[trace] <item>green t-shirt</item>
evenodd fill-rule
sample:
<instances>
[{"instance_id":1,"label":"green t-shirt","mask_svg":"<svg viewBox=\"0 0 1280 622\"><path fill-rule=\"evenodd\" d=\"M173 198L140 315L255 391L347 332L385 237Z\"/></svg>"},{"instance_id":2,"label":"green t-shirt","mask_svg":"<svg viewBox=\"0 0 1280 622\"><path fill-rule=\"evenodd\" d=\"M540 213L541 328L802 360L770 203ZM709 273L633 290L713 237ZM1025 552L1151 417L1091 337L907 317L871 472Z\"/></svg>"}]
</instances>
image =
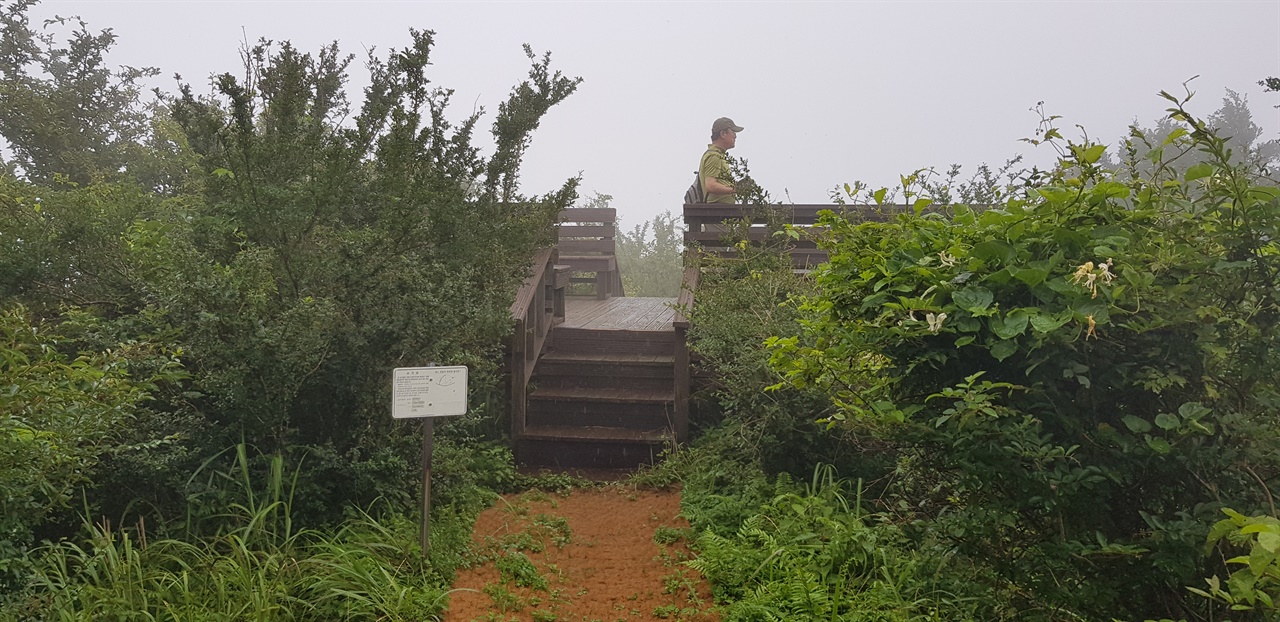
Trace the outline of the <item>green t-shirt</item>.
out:
<instances>
[{"instance_id":1,"label":"green t-shirt","mask_svg":"<svg viewBox=\"0 0 1280 622\"><path fill-rule=\"evenodd\" d=\"M708 203L717 203L732 204L736 202L736 194L726 194L712 195L707 189L707 180L714 178L729 186L733 185L732 177L726 157L726 151L710 143L702 157L699 168L699 174L703 184L703 190L706 195Z\"/></svg>"}]
</instances>

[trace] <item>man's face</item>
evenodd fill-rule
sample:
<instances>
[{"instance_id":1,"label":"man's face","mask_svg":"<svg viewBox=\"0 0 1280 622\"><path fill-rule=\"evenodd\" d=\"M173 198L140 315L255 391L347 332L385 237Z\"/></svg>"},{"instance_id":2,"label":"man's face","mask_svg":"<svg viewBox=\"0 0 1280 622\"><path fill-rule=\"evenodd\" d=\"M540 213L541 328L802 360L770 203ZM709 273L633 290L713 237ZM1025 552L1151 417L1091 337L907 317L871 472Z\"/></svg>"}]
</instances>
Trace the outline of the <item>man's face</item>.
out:
<instances>
[{"instance_id":1,"label":"man's face","mask_svg":"<svg viewBox=\"0 0 1280 622\"><path fill-rule=\"evenodd\" d=\"M736 133L731 128L723 131L721 135L724 143L725 143L725 150L730 149L736 146Z\"/></svg>"}]
</instances>

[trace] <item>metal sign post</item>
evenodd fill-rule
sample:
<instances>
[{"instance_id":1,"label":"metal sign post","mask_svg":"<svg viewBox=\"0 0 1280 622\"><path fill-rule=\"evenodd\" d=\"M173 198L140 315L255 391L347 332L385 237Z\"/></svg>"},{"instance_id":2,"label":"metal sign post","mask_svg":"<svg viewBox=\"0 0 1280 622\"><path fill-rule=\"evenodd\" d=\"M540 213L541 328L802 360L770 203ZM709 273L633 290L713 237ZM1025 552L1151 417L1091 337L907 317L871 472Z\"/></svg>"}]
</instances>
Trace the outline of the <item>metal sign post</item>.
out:
<instances>
[{"instance_id":1,"label":"metal sign post","mask_svg":"<svg viewBox=\"0 0 1280 622\"><path fill-rule=\"evenodd\" d=\"M431 465L435 417L464 415L467 409L468 368L464 366L431 366L426 367L396 368L393 375L392 400L392 415L394 419L423 418L423 449L422 460L423 476L422 499L422 518L420 542L424 555L429 552L429 522Z\"/></svg>"}]
</instances>

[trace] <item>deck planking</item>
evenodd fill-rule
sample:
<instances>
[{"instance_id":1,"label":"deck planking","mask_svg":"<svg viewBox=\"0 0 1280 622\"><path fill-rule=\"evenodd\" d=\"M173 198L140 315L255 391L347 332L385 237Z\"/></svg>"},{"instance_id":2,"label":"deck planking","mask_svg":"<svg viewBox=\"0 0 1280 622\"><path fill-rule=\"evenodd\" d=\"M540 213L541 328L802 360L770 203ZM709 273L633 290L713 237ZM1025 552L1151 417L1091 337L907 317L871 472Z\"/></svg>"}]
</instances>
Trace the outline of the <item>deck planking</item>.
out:
<instances>
[{"instance_id":1,"label":"deck planking","mask_svg":"<svg viewBox=\"0 0 1280 622\"><path fill-rule=\"evenodd\" d=\"M566 318L563 326L567 328L577 328L607 330L653 331L671 331L676 311L671 306L676 302L676 298L640 297L613 297L603 300L598 300L594 297L566 296Z\"/></svg>"}]
</instances>

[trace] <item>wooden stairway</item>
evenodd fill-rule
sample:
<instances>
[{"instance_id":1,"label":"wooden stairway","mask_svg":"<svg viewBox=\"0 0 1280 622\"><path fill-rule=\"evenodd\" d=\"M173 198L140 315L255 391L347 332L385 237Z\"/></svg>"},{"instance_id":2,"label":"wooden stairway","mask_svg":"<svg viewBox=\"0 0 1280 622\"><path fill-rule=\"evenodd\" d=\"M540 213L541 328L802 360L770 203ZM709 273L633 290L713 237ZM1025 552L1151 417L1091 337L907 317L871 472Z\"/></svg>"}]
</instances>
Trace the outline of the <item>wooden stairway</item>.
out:
<instances>
[{"instance_id":1,"label":"wooden stairway","mask_svg":"<svg viewBox=\"0 0 1280 622\"><path fill-rule=\"evenodd\" d=\"M534 367L526 403L524 428L516 439L517 458L524 464L574 468L627 468L653 463L667 446L675 441L676 422L674 369L676 334L669 322L660 329L636 330L560 325L555 328L550 343ZM595 323L608 325L610 321L602 317ZM630 303L641 299L621 299Z\"/></svg>"}]
</instances>

